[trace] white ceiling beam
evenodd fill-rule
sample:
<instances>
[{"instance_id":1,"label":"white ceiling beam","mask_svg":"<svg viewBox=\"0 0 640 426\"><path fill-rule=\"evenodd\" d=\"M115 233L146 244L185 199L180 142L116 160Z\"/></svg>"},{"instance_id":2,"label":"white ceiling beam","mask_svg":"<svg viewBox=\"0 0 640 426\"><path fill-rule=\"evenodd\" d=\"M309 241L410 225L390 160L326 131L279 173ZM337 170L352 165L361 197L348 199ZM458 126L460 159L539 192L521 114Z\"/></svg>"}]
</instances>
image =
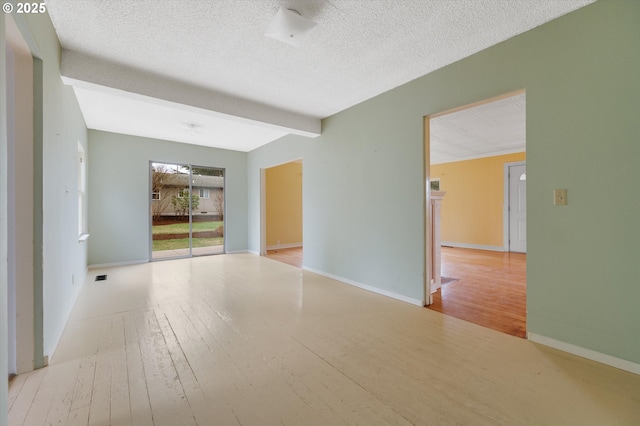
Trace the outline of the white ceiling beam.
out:
<instances>
[{"instance_id":1,"label":"white ceiling beam","mask_svg":"<svg viewBox=\"0 0 640 426\"><path fill-rule=\"evenodd\" d=\"M321 130L321 119L288 111L189 84L130 67L124 66L87 55L65 49L62 53L61 68L61 75L65 84L162 105L166 105L199 112L209 112L224 118L285 131L289 133L310 137L320 136Z\"/></svg>"}]
</instances>

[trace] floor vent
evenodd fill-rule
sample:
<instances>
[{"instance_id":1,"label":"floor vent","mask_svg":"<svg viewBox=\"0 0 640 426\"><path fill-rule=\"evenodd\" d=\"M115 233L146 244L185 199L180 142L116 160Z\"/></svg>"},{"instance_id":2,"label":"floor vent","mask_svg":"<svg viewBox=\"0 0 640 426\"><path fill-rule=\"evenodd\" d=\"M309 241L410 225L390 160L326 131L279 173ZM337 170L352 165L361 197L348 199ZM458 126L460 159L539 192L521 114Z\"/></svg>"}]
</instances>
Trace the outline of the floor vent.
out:
<instances>
[{"instance_id":1,"label":"floor vent","mask_svg":"<svg viewBox=\"0 0 640 426\"><path fill-rule=\"evenodd\" d=\"M105 281L107 279L107 275L98 275L97 277L96 275L95 281Z\"/></svg>"}]
</instances>

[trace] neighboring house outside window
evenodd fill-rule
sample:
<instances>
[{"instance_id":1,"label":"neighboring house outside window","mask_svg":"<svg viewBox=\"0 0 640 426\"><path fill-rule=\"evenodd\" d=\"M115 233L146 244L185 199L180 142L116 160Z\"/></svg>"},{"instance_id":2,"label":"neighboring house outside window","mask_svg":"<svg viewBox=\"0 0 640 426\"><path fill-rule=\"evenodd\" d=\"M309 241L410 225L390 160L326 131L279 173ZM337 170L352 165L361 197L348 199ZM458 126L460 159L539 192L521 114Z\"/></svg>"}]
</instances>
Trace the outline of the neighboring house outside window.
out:
<instances>
[{"instance_id":1,"label":"neighboring house outside window","mask_svg":"<svg viewBox=\"0 0 640 426\"><path fill-rule=\"evenodd\" d=\"M177 198L184 202L189 197L189 175L183 174L163 174L162 179L158 179L158 183L151 192L152 208L156 218L173 216L177 215L175 207L172 203L173 198ZM193 209L193 213L199 215L207 215L212 216L217 220L222 220L224 215L224 178L221 176L196 176L192 185L192 193L198 200L197 206Z\"/></svg>"}]
</instances>

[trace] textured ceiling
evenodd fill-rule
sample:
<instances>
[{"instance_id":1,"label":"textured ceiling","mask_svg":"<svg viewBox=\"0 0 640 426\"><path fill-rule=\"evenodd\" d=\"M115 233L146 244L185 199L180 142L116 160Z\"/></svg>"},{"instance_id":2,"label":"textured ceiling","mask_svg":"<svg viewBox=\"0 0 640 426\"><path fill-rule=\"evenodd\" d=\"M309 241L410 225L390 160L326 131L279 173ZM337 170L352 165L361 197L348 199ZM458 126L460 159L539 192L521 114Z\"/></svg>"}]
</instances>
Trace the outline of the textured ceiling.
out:
<instances>
[{"instance_id":1,"label":"textured ceiling","mask_svg":"<svg viewBox=\"0 0 640 426\"><path fill-rule=\"evenodd\" d=\"M440 116L430 121L431 163L436 164L485 157L489 155L498 155L526 151L526 104L525 93Z\"/></svg>"},{"instance_id":2,"label":"textured ceiling","mask_svg":"<svg viewBox=\"0 0 640 426\"><path fill-rule=\"evenodd\" d=\"M145 73L177 81L217 94L253 102L261 109L275 108L315 118L323 118L572 11L594 0L315 0L311 1L275 0L111 0L48 0L47 5L55 28L64 49ZM263 36L280 5L295 9L319 24L301 47L297 48ZM140 112L139 133L156 124L152 115ZM95 101L82 103L83 112L93 110L93 115L109 113ZM234 140L227 140L226 147L234 146ZM87 120L88 127L92 127L93 120ZM117 119L111 124L117 128Z\"/></svg>"}]
</instances>

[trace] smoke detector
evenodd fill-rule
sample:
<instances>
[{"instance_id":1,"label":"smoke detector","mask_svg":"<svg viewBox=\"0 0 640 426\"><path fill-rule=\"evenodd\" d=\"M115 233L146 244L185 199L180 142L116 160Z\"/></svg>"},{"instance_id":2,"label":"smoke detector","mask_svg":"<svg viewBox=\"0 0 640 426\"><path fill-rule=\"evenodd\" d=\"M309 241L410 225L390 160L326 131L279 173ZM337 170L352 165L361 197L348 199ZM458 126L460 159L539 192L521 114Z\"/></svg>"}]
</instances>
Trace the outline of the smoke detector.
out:
<instances>
[{"instance_id":1,"label":"smoke detector","mask_svg":"<svg viewBox=\"0 0 640 426\"><path fill-rule=\"evenodd\" d=\"M304 17L296 10L280 7L274 19L271 23L264 36L266 36L297 47L301 46L304 41L309 34L318 24Z\"/></svg>"}]
</instances>

